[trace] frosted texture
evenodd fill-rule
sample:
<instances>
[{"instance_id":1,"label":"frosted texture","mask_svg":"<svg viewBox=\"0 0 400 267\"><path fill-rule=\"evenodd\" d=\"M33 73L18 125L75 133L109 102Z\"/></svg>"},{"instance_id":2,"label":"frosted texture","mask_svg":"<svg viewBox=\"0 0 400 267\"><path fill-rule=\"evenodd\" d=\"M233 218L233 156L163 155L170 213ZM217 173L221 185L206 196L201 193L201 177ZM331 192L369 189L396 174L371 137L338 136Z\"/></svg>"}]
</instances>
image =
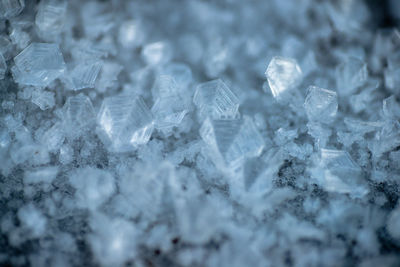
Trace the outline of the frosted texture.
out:
<instances>
[{"instance_id":1,"label":"frosted texture","mask_svg":"<svg viewBox=\"0 0 400 267\"><path fill-rule=\"evenodd\" d=\"M5 18L9 18L14 17L20 14L24 8L25 6L25 1L23 0L1 0L0 3L0 17Z\"/></svg>"},{"instance_id":2,"label":"frosted texture","mask_svg":"<svg viewBox=\"0 0 400 267\"><path fill-rule=\"evenodd\" d=\"M340 266L373 267L400 267L400 0L365 1L355 0L182 1L72 0L0 0L0 266L223 267L336 267Z\"/></svg>"},{"instance_id":3,"label":"frosted texture","mask_svg":"<svg viewBox=\"0 0 400 267\"><path fill-rule=\"evenodd\" d=\"M15 79L19 84L38 86L46 86L61 75L64 71L65 65L63 57L59 49L58 45L54 44L40 43L32 43L14 58L15 66L12 71Z\"/></svg>"},{"instance_id":4,"label":"frosted texture","mask_svg":"<svg viewBox=\"0 0 400 267\"><path fill-rule=\"evenodd\" d=\"M160 42L156 42L154 43L148 44L143 48L142 55L143 59L147 64L152 65L162 64L167 62L170 60L171 56L171 48L169 44L165 42L161 41Z\"/></svg>"},{"instance_id":5,"label":"frosted texture","mask_svg":"<svg viewBox=\"0 0 400 267\"><path fill-rule=\"evenodd\" d=\"M209 146L213 153L217 153L217 165L234 166L241 163L242 160L246 157L256 157L260 154L264 146L264 141L252 122L249 118L246 117L242 120L217 120L207 119L203 124L200 130L200 134L205 143Z\"/></svg>"}]
</instances>

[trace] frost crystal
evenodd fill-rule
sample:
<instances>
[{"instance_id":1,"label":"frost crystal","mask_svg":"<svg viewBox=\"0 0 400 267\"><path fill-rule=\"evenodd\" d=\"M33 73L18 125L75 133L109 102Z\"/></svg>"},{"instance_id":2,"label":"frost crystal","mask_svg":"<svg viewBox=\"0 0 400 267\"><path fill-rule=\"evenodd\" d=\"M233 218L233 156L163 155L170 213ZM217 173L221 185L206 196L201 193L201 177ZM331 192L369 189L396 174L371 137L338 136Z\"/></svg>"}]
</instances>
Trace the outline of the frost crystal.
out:
<instances>
[{"instance_id":1,"label":"frost crystal","mask_svg":"<svg viewBox=\"0 0 400 267\"><path fill-rule=\"evenodd\" d=\"M189 111L189 105L190 105L188 96L187 89L180 86L175 81L171 76L161 75L156 81L154 86L152 90L155 97L155 102L151 110L154 116L155 122L155 127L164 131L169 131L172 127L177 126L181 123L184 117Z\"/></svg>"},{"instance_id":2,"label":"frost crystal","mask_svg":"<svg viewBox=\"0 0 400 267\"><path fill-rule=\"evenodd\" d=\"M58 45L54 44L40 43L32 43L14 58L15 66L12 70L14 78L16 79L18 83L26 85L42 86L46 86L61 75L64 71L65 65L63 57L59 49Z\"/></svg>"},{"instance_id":3,"label":"frost crystal","mask_svg":"<svg viewBox=\"0 0 400 267\"><path fill-rule=\"evenodd\" d=\"M317 179L321 180L321 183L327 191L342 193L347 193L354 197L362 197L369 192L368 188L362 180L361 173L361 168L357 165L346 151L326 149L321 149L321 153L320 164L323 171L323 176L318 176L321 174L316 174Z\"/></svg>"},{"instance_id":4,"label":"frost crystal","mask_svg":"<svg viewBox=\"0 0 400 267\"><path fill-rule=\"evenodd\" d=\"M239 102L236 96L222 80L218 79L219 80L215 80L203 83L197 86L195 94L193 99L193 103L197 106L200 118L210 117L214 119L234 118L238 116L238 112Z\"/></svg>"},{"instance_id":5,"label":"frost crystal","mask_svg":"<svg viewBox=\"0 0 400 267\"><path fill-rule=\"evenodd\" d=\"M260 134L249 117L244 117L244 119L237 120L213 120L209 118L205 120L200 130L200 134L205 143L207 144L213 153L216 153L215 158L217 165L223 166L237 166L246 158L259 156L264 147L264 142Z\"/></svg>"},{"instance_id":6,"label":"frost crystal","mask_svg":"<svg viewBox=\"0 0 400 267\"><path fill-rule=\"evenodd\" d=\"M54 93L43 90L38 89L33 91L31 96L32 98L32 103L36 104L42 110L46 110L52 108L55 104L55 102Z\"/></svg>"},{"instance_id":7,"label":"frost crystal","mask_svg":"<svg viewBox=\"0 0 400 267\"><path fill-rule=\"evenodd\" d=\"M400 30L400 0L371 1L353 0L271 0L267 1L215 0L166 1L88 0L0 0L0 266L202 266L207 267L324 266L400 266Z\"/></svg>"},{"instance_id":8,"label":"frost crystal","mask_svg":"<svg viewBox=\"0 0 400 267\"><path fill-rule=\"evenodd\" d=\"M265 73L268 80L268 83L271 90L273 96L278 100L282 98L284 94L286 94L295 88L301 82L302 76L302 72L296 60L291 58L278 57L274 57L270 62L267 69Z\"/></svg>"},{"instance_id":9,"label":"frost crystal","mask_svg":"<svg viewBox=\"0 0 400 267\"><path fill-rule=\"evenodd\" d=\"M306 98L304 104L308 118L311 121L327 122L331 122L336 115L338 107L337 96L336 92L314 86L310 86L308 89Z\"/></svg>"},{"instance_id":10,"label":"frost crystal","mask_svg":"<svg viewBox=\"0 0 400 267\"><path fill-rule=\"evenodd\" d=\"M36 15L35 23L39 30L41 32L46 35L50 33L54 34L60 32L64 25L66 17L67 2L63 0L45 0L40 3L38 11Z\"/></svg>"},{"instance_id":11,"label":"frost crystal","mask_svg":"<svg viewBox=\"0 0 400 267\"><path fill-rule=\"evenodd\" d=\"M337 89L340 95L345 96L351 95L357 90L359 86L363 85L366 81L368 77L367 67L365 63L360 60L356 58L350 57L348 60L342 63L337 67L336 72L336 81Z\"/></svg>"},{"instance_id":12,"label":"frost crystal","mask_svg":"<svg viewBox=\"0 0 400 267\"><path fill-rule=\"evenodd\" d=\"M87 88L94 88L97 77L98 76L102 66L101 62L87 62L80 64L73 69L67 76L64 80L67 86L73 90L79 90Z\"/></svg>"},{"instance_id":13,"label":"frost crystal","mask_svg":"<svg viewBox=\"0 0 400 267\"><path fill-rule=\"evenodd\" d=\"M1 0L0 3L0 18L9 18L14 17L20 14L24 8L25 6L25 1L23 0Z\"/></svg>"},{"instance_id":14,"label":"frost crystal","mask_svg":"<svg viewBox=\"0 0 400 267\"><path fill-rule=\"evenodd\" d=\"M120 95L107 98L102 103L97 119L103 141L107 144L110 144L109 149L116 152L123 152L133 150L139 145L147 143L153 131L153 119L151 113L141 97L139 97L128 95Z\"/></svg>"},{"instance_id":15,"label":"frost crystal","mask_svg":"<svg viewBox=\"0 0 400 267\"><path fill-rule=\"evenodd\" d=\"M71 138L75 138L79 136L83 131L95 121L95 114L94 109L91 102L89 98L82 94L68 98L65 103L62 112L62 117L66 132Z\"/></svg>"}]
</instances>

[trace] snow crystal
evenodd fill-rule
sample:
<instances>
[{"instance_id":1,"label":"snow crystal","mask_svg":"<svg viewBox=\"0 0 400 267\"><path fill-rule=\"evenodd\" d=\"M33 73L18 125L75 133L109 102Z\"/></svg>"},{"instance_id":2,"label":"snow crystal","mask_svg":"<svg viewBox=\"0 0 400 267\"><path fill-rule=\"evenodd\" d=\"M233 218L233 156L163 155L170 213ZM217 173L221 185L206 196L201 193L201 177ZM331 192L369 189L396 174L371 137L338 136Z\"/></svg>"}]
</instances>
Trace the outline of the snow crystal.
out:
<instances>
[{"instance_id":1,"label":"snow crystal","mask_svg":"<svg viewBox=\"0 0 400 267\"><path fill-rule=\"evenodd\" d=\"M104 142L110 143L110 149L116 152L123 152L131 150L135 148L139 145L147 143L152 133L154 128L152 115L141 97L139 97L128 95L119 95L104 99L98 115L98 123L101 132L104 136Z\"/></svg>"},{"instance_id":2,"label":"snow crystal","mask_svg":"<svg viewBox=\"0 0 400 267\"><path fill-rule=\"evenodd\" d=\"M45 0L0 0L0 266L203 266L207 267L278 266L400 266L400 46L400 7L397 0L378 1L338 0L203 1Z\"/></svg>"},{"instance_id":3,"label":"snow crystal","mask_svg":"<svg viewBox=\"0 0 400 267\"><path fill-rule=\"evenodd\" d=\"M218 79L203 83L197 86L196 91L194 95L193 102L199 110L199 114L200 118L210 117L215 119L234 118L238 115L239 102L237 97L222 80Z\"/></svg>"},{"instance_id":4,"label":"snow crystal","mask_svg":"<svg viewBox=\"0 0 400 267\"><path fill-rule=\"evenodd\" d=\"M306 112L308 117L310 121L329 122L333 120L336 115L338 107L337 98L336 92L314 86L310 86L308 89L307 95L304 103Z\"/></svg>"},{"instance_id":5,"label":"snow crystal","mask_svg":"<svg viewBox=\"0 0 400 267\"><path fill-rule=\"evenodd\" d=\"M65 68L63 57L59 49L58 45L54 44L40 43L32 43L14 58L15 66L12 70L15 78L17 82L25 85L42 86L46 86L61 75Z\"/></svg>"},{"instance_id":6,"label":"snow crystal","mask_svg":"<svg viewBox=\"0 0 400 267\"><path fill-rule=\"evenodd\" d=\"M274 57L270 62L267 69L265 73L267 77L268 81L272 94L275 98L280 99L291 90L296 90L296 86L301 82L302 76L302 71L299 66L296 60L291 58L278 57Z\"/></svg>"}]
</instances>

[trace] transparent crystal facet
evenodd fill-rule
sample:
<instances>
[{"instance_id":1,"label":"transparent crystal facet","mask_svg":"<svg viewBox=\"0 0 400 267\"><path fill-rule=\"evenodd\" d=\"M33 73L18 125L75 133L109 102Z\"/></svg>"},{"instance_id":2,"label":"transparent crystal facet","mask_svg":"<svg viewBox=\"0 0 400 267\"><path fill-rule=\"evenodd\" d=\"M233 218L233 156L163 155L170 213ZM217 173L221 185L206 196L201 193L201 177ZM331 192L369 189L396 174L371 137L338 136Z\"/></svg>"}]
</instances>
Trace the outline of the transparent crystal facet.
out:
<instances>
[{"instance_id":1,"label":"transparent crystal facet","mask_svg":"<svg viewBox=\"0 0 400 267\"><path fill-rule=\"evenodd\" d=\"M363 85L366 81L368 77L367 67L365 63L359 59L351 57L348 60L340 64L336 69L336 80L337 90L341 96L347 96L352 94L356 91L358 87Z\"/></svg>"},{"instance_id":2,"label":"transparent crystal facet","mask_svg":"<svg viewBox=\"0 0 400 267\"><path fill-rule=\"evenodd\" d=\"M268 80L268 83L271 90L272 94L276 99L280 99L283 94L294 89L302 80L302 71L296 60L291 58L277 57L273 57L269 64L265 73Z\"/></svg>"},{"instance_id":3,"label":"transparent crystal facet","mask_svg":"<svg viewBox=\"0 0 400 267\"><path fill-rule=\"evenodd\" d=\"M360 170L359 166L355 163L348 153L347 151L338 150L326 149L321 149L321 162L324 167L331 169L343 169L356 170Z\"/></svg>"},{"instance_id":4,"label":"transparent crystal facet","mask_svg":"<svg viewBox=\"0 0 400 267\"><path fill-rule=\"evenodd\" d=\"M222 80L218 79L207 82L201 84L197 86L193 101L199 110L199 114L200 118L210 117L214 119L235 118L238 114L239 101L237 97Z\"/></svg>"},{"instance_id":5,"label":"transparent crystal facet","mask_svg":"<svg viewBox=\"0 0 400 267\"><path fill-rule=\"evenodd\" d=\"M321 149L321 153L320 164L323 171L323 175L319 174L317 179L319 179L324 187L328 191L342 193L347 193L355 197L361 197L368 193L368 188L362 179L361 174L361 169L352 159L347 151L327 149Z\"/></svg>"},{"instance_id":6,"label":"transparent crystal facet","mask_svg":"<svg viewBox=\"0 0 400 267\"><path fill-rule=\"evenodd\" d=\"M80 64L73 69L65 80L67 84L68 87L74 90L79 90L87 88L94 88L96 80L101 69L102 65L101 61L98 61L94 62L89 62L81 64Z\"/></svg>"},{"instance_id":7,"label":"transparent crystal facet","mask_svg":"<svg viewBox=\"0 0 400 267\"><path fill-rule=\"evenodd\" d=\"M250 118L244 117L243 119L231 120L213 120L209 118L205 120L200 130L200 135L204 141L214 153L218 153L214 160L220 161L216 165L225 166L235 166L240 163L245 157L255 157L259 155L264 147L264 143L263 139Z\"/></svg>"},{"instance_id":8,"label":"transparent crystal facet","mask_svg":"<svg viewBox=\"0 0 400 267\"><path fill-rule=\"evenodd\" d=\"M158 99L153 106L151 110L154 115L155 121L155 126L160 129L163 129L173 127L179 125L188 111L187 105L177 96L167 97Z\"/></svg>"},{"instance_id":9,"label":"transparent crystal facet","mask_svg":"<svg viewBox=\"0 0 400 267\"><path fill-rule=\"evenodd\" d=\"M110 150L117 152L123 152L133 150L139 145L147 143L149 140L154 128L152 115L141 97L126 95L120 95L112 97L106 98L103 102L98 115L98 124L102 132L110 145Z\"/></svg>"},{"instance_id":10,"label":"transparent crystal facet","mask_svg":"<svg viewBox=\"0 0 400 267\"><path fill-rule=\"evenodd\" d=\"M47 148L50 152L51 152L55 151L59 149L63 143L65 138L64 130L62 124L59 122L57 122L44 133L41 139L41 141Z\"/></svg>"},{"instance_id":11,"label":"transparent crystal facet","mask_svg":"<svg viewBox=\"0 0 400 267\"><path fill-rule=\"evenodd\" d=\"M160 75L156 80L152 88L152 92L153 98L157 99L159 97L164 97L179 94L180 89L178 85L173 77L168 75Z\"/></svg>"},{"instance_id":12,"label":"transparent crystal facet","mask_svg":"<svg viewBox=\"0 0 400 267\"><path fill-rule=\"evenodd\" d=\"M333 120L336 115L338 107L337 96L336 92L314 86L310 86L308 89L307 94L304 105L309 121L330 122Z\"/></svg>"},{"instance_id":13,"label":"transparent crystal facet","mask_svg":"<svg viewBox=\"0 0 400 267\"><path fill-rule=\"evenodd\" d=\"M165 132L171 130L172 127L179 125L189 110L189 104L185 97L189 95L185 92L185 88L180 87L175 81L173 77L166 75L160 75L157 79L152 89L153 98L155 98L155 102L151 110L154 116L155 122L155 128L161 129Z\"/></svg>"},{"instance_id":14,"label":"transparent crystal facet","mask_svg":"<svg viewBox=\"0 0 400 267\"><path fill-rule=\"evenodd\" d=\"M21 84L37 86L46 86L61 75L64 71L65 65L63 57L59 49L58 45L45 43L32 43L14 58L15 66L12 71L17 82Z\"/></svg>"},{"instance_id":15,"label":"transparent crystal facet","mask_svg":"<svg viewBox=\"0 0 400 267\"><path fill-rule=\"evenodd\" d=\"M32 103L36 104L42 110L46 110L54 107L55 103L55 94L52 92L47 91L38 89L39 90L34 90L32 93L31 99Z\"/></svg>"},{"instance_id":16,"label":"transparent crystal facet","mask_svg":"<svg viewBox=\"0 0 400 267\"><path fill-rule=\"evenodd\" d=\"M186 65L181 63L171 63L167 65L166 65L164 71L163 69L163 74L173 77L177 84L182 87L186 87L191 83L193 79L192 76L192 72L189 66Z\"/></svg>"},{"instance_id":17,"label":"transparent crystal facet","mask_svg":"<svg viewBox=\"0 0 400 267\"><path fill-rule=\"evenodd\" d=\"M65 130L71 138L79 136L80 132L92 124L95 120L95 114L94 109L90 100L88 97L82 94L75 96L69 97L64 105L63 110L63 119L65 127Z\"/></svg>"}]
</instances>

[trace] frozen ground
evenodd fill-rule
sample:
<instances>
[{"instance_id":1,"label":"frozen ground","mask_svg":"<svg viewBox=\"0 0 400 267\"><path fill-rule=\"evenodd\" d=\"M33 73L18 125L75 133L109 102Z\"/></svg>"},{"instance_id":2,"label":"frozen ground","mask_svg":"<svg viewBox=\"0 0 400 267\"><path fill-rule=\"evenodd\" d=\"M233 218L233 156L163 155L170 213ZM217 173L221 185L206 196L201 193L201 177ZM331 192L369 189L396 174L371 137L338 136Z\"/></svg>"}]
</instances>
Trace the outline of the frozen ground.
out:
<instances>
[{"instance_id":1,"label":"frozen ground","mask_svg":"<svg viewBox=\"0 0 400 267\"><path fill-rule=\"evenodd\" d=\"M399 25L400 7L397 1L317 0L206 0L68 1L0 0L0 266L253 266L316 266L400 266L400 211L399 194L400 172L400 32L394 28Z\"/></svg>"}]
</instances>

